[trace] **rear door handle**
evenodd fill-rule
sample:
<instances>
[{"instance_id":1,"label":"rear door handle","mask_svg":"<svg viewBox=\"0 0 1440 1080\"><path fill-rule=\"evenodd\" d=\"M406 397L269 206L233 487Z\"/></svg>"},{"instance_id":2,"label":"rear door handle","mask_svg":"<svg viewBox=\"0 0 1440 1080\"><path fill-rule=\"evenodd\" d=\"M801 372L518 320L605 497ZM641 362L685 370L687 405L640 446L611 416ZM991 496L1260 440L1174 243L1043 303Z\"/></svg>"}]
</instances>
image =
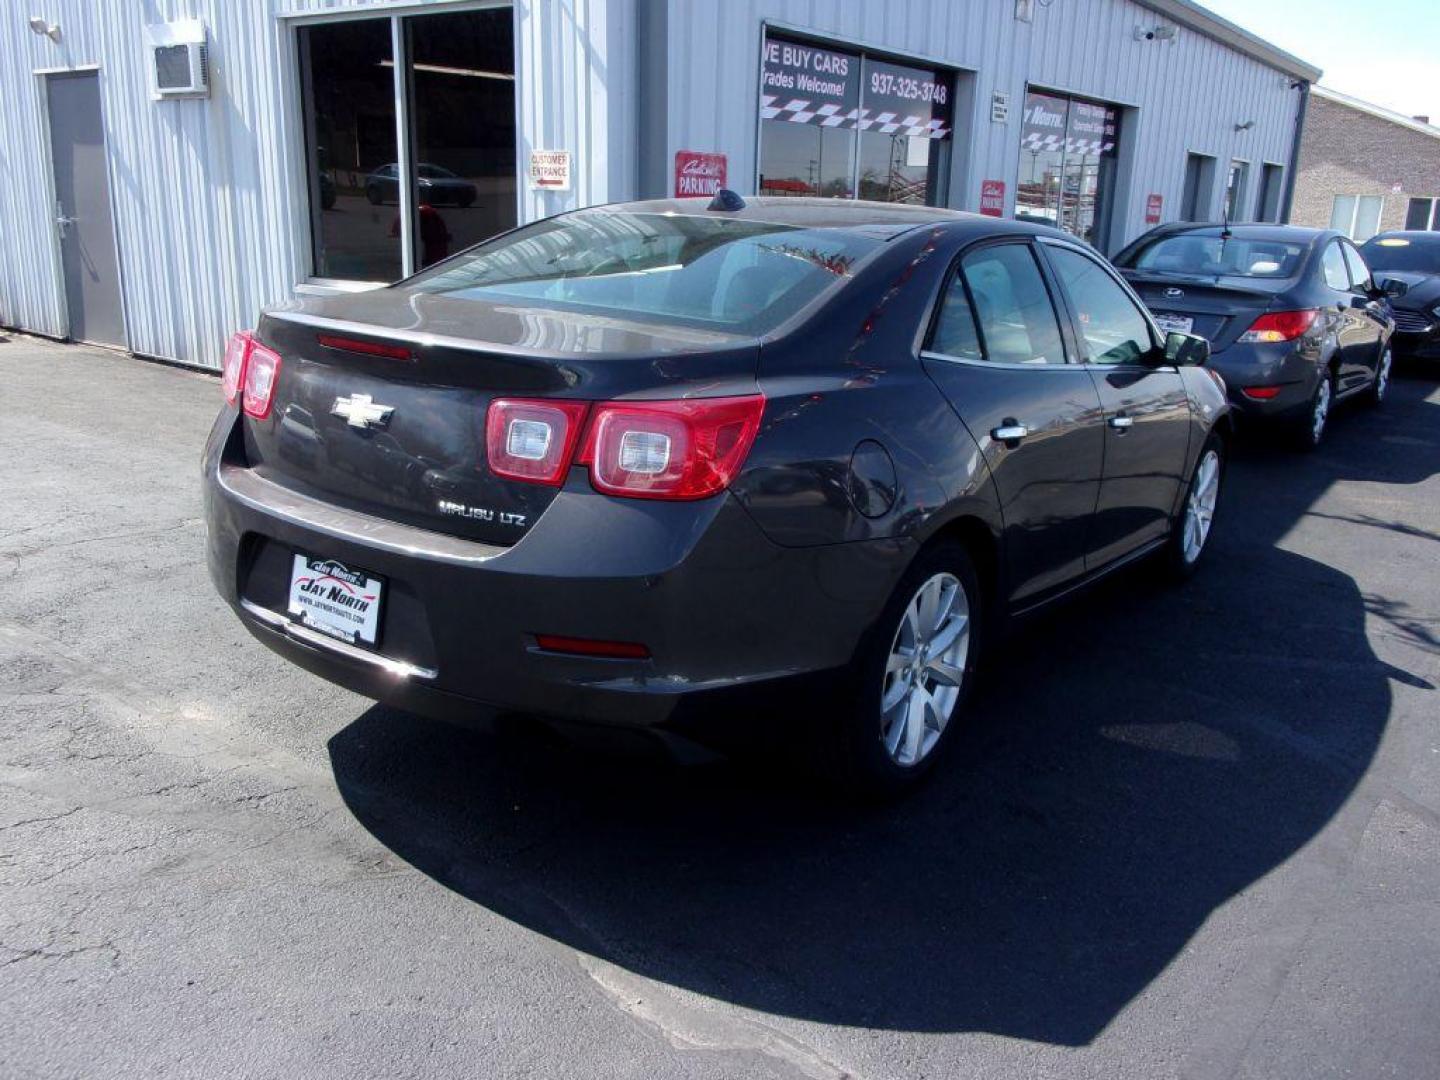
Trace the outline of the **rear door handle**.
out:
<instances>
[{"instance_id":1,"label":"rear door handle","mask_svg":"<svg viewBox=\"0 0 1440 1080\"><path fill-rule=\"evenodd\" d=\"M1134 423L1134 418L1126 415L1121 414L1109 418L1108 423L1111 428L1123 433L1131 428Z\"/></svg>"},{"instance_id":2,"label":"rear door handle","mask_svg":"<svg viewBox=\"0 0 1440 1080\"><path fill-rule=\"evenodd\" d=\"M1008 418L1000 425L993 429L991 433L993 439L1010 444L1017 443L1030 433L1028 427L1021 423Z\"/></svg>"}]
</instances>

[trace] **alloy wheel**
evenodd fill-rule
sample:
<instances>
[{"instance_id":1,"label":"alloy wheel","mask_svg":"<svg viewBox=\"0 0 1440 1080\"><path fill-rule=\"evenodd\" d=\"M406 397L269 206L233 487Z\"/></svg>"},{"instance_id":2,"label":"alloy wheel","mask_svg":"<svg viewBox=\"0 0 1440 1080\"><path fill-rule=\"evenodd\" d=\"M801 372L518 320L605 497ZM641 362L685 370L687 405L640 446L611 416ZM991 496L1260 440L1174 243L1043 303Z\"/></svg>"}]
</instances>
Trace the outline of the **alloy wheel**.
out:
<instances>
[{"instance_id":1,"label":"alloy wheel","mask_svg":"<svg viewBox=\"0 0 1440 1080\"><path fill-rule=\"evenodd\" d=\"M941 571L922 583L904 610L886 664L881 699L881 740L893 763L905 767L916 765L931 753L942 735L960 698L970 644L970 604L963 585L955 575Z\"/></svg>"},{"instance_id":2,"label":"alloy wheel","mask_svg":"<svg viewBox=\"0 0 1440 1080\"><path fill-rule=\"evenodd\" d=\"M1185 562L1190 565L1198 559L1209 536L1218 499L1220 475L1220 459L1217 450L1209 449L1203 456L1194 474L1187 499L1182 539L1182 551Z\"/></svg>"}]
</instances>

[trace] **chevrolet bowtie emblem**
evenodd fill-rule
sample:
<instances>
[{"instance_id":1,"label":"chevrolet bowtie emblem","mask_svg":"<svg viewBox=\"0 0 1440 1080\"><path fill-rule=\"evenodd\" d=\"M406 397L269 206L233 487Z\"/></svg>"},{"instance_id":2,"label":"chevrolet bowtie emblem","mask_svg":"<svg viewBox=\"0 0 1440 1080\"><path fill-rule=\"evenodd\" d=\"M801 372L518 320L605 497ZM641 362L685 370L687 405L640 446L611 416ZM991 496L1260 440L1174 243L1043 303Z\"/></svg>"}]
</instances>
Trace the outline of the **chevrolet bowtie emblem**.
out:
<instances>
[{"instance_id":1,"label":"chevrolet bowtie emblem","mask_svg":"<svg viewBox=\"0 0 1440 1080\"><path fill-rule=\"evenodd\" d=\"M347 397L337 397L330 410L332 414L344 418L350 426L362 429L380 429L387 425L394 411L393 407L374 403L370 395L354 394Z\"/></svg>"}]
</instances>

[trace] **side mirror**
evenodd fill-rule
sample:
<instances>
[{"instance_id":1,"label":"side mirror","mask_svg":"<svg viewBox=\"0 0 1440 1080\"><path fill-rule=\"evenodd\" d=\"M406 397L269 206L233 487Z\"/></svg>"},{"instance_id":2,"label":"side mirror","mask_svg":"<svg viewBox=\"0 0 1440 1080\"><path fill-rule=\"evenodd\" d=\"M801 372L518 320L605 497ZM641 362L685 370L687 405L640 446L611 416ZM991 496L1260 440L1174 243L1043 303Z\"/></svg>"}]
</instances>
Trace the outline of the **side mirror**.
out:
<instances>
[{"instance_id":1,"label":"side mirror","mask_svg":"<svg viewBox=\"0 0 1440 1080\"><path fill-rule=\"evenodd\" d=\"M1380 291L1384 297L1394 299L1405 295L1408 291L1408 285L1403 281L1393 278L1385 278L1380 283Z\"/></svg>"},{"instance_id":2,"label":"side mirror","mask_svg":"<svg viewBox=\"0 0 1440 1080\"><path fill-rule=\"evenodd\" d=\"M1209 341L1205 338L1194 334L1173 331L1166 334L1164 346L1165 362L1178 366L1202 366L1208 362L1211 352Z\"/></svg>"}]
</instances>

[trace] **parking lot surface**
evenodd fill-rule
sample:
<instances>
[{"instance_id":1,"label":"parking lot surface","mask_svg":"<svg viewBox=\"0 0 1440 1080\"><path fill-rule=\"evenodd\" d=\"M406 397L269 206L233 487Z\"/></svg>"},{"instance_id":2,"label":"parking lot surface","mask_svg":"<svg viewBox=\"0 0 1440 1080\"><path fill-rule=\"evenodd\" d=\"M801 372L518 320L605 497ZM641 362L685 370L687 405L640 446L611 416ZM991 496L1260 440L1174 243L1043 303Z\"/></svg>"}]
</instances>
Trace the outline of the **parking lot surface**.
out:
<instances>
[{"instance_id":1,"label":"parking lot surface","mask_svg":"<svg viewBox=\"0 0 1440 1080\"><path fill-rule=\"evenodd\" d=\"M1184 588L1133 571L1022 628L1005 642L971 708L969 741L915 798L882 810L841 810L777 769L671 763L456 729L379 707L291 668L254 642L213 594L204 567L197 457L220 398L216 378L12 335L0 345L0 1077L912 1077L1279 1078L1440 1077L1440 381L1402 376L1382 411L1344 410L1317 455L1246 444L1233 464L1207 566Z\"/></svg>"}]
</instances>

